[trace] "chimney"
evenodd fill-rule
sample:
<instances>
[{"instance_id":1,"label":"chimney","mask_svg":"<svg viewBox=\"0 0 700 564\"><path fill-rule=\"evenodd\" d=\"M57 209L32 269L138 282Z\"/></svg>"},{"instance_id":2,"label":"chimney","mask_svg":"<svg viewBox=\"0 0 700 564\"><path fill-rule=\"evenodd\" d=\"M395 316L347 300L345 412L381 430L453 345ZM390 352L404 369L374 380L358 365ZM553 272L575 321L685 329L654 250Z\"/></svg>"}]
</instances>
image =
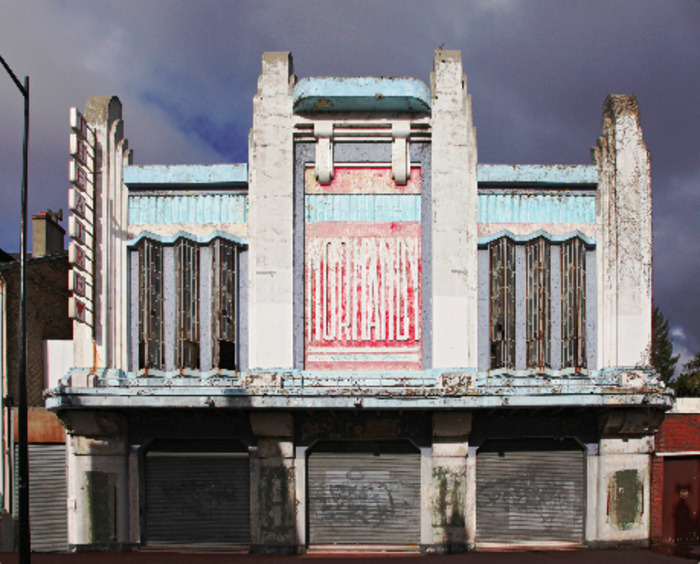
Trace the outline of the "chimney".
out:
<instances>
[{"instance_id":1,"label":"chimney","mask_svg":"<svg viewBox=\"0 0 700 564\"><path fill-rule=\"evenodd\" d=\"M33 251L32 257L39 257L54 254L64 250L64 241L65 229L59 225L59 221L63 219L63 209L54 212L50 209L32 216Z\"/></svg>"}]
</instances>

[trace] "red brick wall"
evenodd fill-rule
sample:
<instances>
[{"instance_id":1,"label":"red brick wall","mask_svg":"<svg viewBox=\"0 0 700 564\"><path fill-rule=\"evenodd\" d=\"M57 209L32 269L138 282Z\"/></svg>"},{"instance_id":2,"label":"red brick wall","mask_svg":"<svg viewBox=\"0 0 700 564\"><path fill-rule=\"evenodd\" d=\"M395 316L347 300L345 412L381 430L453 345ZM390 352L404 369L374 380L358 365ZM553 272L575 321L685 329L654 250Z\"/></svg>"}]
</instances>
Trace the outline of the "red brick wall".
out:
<instances>
[{"instance_id":1,"label":"red brick wall","mask_svg":"<svg viewBox=\"0 0 700 564\"><path fill-rule=\"evenodd\" d=\"M44 373L44 362L43 339L72 339L72 321L68 316L68 274L69 266L67 252L56 255L29 260L27 266L26 291L26 352L27 402L29 407L43 407ZM19 265L15 266L0 273L6 282L7 296L7 366L9 386L7 393L10 397L9 403L16 405L17 399L18 361L19 305Z\"/></svg>"},{"instance_id":2,"label":"red brick wall","mask_svg":"<svg viewBox=\"0 0 700 564\"><path fill-rule=\"evenodd\" d=\"M671 413L666 415L665 419L656 434L655 441L656 452L665 453L669 452L700 451L700 414L693 414Z\"/></svg>"},{"instance_id":3,"label":"red brick wall","mask_svg":"<svg viewBox=\"0 0 700 564\"><path fill-rule=\"evenodd\" d=\"M700 452L700 414L671 413L666 415L665 419L656 434L655 439L655 453L691 452ZM651 509L651 542L659 542L662 537L662 522L663 486L664 482L663 465L664 457L658 455L653 457L652 468Z\"/></svg>"}]
</instances>

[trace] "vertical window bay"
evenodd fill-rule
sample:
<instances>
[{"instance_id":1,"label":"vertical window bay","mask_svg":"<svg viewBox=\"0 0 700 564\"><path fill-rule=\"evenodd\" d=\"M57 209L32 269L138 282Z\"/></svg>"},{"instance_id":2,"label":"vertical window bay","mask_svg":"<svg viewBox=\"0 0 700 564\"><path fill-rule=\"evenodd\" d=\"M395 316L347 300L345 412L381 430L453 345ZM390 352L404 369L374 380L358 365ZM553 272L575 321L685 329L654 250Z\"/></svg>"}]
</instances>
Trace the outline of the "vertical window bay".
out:
<instances>
[{"instance_id":1,"label":"vertical window bay","mask_svg":"<svg viewBox=\"0 0 700 564\"><path fill-rule=\"evenodd\" d=\"M491 369L497 369L502 368L511 369L515 368L515 245L510 239L503 237L489 244L490 280L490 324L491 346Z\"/></svg>"}]
</instances>

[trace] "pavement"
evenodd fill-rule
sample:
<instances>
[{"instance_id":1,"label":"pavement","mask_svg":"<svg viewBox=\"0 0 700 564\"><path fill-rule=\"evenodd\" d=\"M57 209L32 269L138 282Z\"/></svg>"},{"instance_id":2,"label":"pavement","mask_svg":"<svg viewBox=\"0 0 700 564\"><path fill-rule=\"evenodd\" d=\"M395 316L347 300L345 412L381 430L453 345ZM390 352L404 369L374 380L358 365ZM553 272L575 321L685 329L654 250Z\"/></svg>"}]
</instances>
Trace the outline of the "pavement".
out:
<instances>
[{"instance_id":1,"label":"pavement","mask_svg":"<svg viewBox=\"0 0 700 564\"><path fill-rule=\"evenodd\" d=\"M220 553L131 552L127 553L77 553L65 554L31 553L32 564L106 564L127 563L150 564L231 564L321 564L325 562L332 564L686 564L690 561L700 563L700 546L670 547L655 549L588 549L551 551L531 550L500 552L472 552L454 555L432 555L397 553L386 554L366 553L320 554L316 553L299 556L280 556ZM18 564L20 556L16 553L0 552L0 564Z\"/></svg>"}]
</instances>

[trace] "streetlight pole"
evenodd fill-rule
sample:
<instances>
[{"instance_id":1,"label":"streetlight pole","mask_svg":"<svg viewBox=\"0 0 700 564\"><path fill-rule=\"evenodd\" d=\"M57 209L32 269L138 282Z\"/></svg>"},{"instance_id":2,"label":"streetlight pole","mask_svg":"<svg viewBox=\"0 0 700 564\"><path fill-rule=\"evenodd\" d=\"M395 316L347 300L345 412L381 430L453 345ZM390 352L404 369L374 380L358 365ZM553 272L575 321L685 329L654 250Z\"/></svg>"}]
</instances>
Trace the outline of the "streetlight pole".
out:
<instances>
[{"instance_id":1,"label":"streetlight pole","mask_svg":"<svg viewBox=\"0 0 700 564\"><path fill-rule=\"evenodd\" d=\"M29 76L24 76L23 86L1 55L0 61L24 97L23 167L22 172L21 195L20 265L20 305L19 328L18 393L18 478L19 560L20 564L29 564L31 560L31 545L29 515L29 475L28 452L27 417L26 356L26 268L27 196L29 117Z\"/></svg>"}]
</instances>

